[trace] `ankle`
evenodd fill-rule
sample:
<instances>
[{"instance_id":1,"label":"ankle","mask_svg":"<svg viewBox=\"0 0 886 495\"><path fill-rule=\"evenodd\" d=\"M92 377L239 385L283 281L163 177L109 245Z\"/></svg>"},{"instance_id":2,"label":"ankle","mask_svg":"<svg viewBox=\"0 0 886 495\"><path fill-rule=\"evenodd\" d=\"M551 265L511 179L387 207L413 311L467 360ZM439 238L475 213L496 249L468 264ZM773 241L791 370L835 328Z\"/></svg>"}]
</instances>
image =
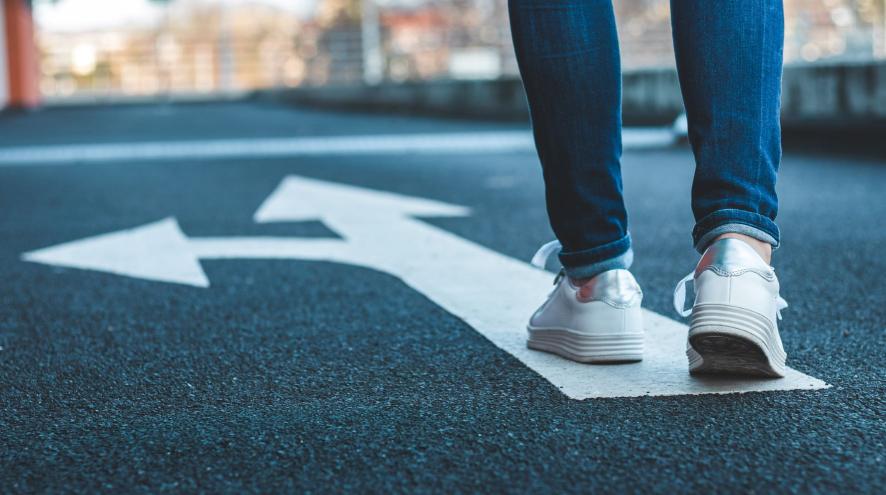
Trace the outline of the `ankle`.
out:
<instances>
[{"instance_id":1,"label":"ankle","mask_svg":"<svg viewBox=\"0 0 886 495\"><path fill-rule=\"evenodd\" d=\"M715 241L726 238L732 238L740 240L751 246L761 257L767 264L771 264L772 246L768 243L743 234L733 233L727 233L717 237Z\"/></svg>"}]
</instances>

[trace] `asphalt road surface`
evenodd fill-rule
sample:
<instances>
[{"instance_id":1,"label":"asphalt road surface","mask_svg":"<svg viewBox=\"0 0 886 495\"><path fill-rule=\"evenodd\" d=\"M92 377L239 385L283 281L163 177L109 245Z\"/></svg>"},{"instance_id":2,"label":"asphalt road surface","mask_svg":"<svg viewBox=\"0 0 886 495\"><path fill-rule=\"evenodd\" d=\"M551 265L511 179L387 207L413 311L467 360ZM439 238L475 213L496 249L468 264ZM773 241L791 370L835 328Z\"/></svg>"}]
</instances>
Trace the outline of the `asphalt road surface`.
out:
<instances>
[{"instance_id":1,"label":"asphalt road surface","mask_svg":"<svg viewBox=\"0 0 886 495\"><path fill-rule=\"evenodd\" d=\"M421 220L509 257L527 261L539 245L550 240L538 162L531 149L500 149L469 153L315 152L290 156L261 154L178 159L114 159L65 164L0 165L0 418L0 492L352 492L754 492L883 493L886 484L884 348L886 332L886 159L786 150L779 182L783 244L773 257L789 307L781 326L790 366L832 385L822 390L573 400L428 298L388 273L335 263L284 259L208 259L201 264L212 286L205 288L22 261L25 252L174 217L187 237L264 236L335 239L338 234L320 221L256 223L252 215L286 175L295 175L471 207L471 216ZM214 140L526 131L527 126L311 111L244 102L220 104L57 109L0 116L0 153L27 145L35 155L53 145ZM622 162L636 254L634 271L645 291L645 307L674 319L672 287L697 261L690 240L689 188L693 165L686 146L627 149Z\"/></svg>"}]
</instances>

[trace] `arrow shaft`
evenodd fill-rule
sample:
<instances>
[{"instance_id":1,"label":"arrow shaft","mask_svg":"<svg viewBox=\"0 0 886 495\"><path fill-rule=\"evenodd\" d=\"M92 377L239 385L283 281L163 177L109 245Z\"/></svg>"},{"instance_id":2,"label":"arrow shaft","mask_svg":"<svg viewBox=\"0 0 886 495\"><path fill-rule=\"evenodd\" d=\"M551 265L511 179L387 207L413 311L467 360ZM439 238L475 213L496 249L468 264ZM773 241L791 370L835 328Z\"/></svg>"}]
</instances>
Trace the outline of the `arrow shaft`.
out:
<instances>
[{"instance_id":1,"label":"arrow shaft","mask_svg":"<svg viewBox=\"0 0 886 495\"><path fill-rule=\"evenodd\" d=\"M351 254L352 250L347 242L340 240L318 239L300 239L269 237L204 237L202 238L189 238L188 243L193 254L201 259L293 259L322 260L342 262L351 262L352 258Z\"/></svg>"},{"instance_id":2,"label":"arrow shaft","mask_svg":"<svg viewBox=\"0 0 886 495\"><path fill-rule=\"evenodd\" d=\"M367 223L354 213L323 216L324 223L347 239L359 256L359 263L393 274L443 308L464 321L486 338L556 385L562 392L575 399L611 396L638 396L650 393L669 395L676 393L710 393L712 386L689 381L685 369L685 346L687 327L644 309L645 330L650 351L642 373L635 367L590 368L586 365L565 361L553 355L529 350L526 345L525 328L532 310L542 302L550 290L553 275L421 221L409 217L387 218L385 222ZM726 383L717 392L733 392L737 390L735 383ZM806 380L801 374L791 378ZM814 386L822 386L821 382L813 381ZM650 375L656 379L650 384Z\"/></svg>"}]
</instances>

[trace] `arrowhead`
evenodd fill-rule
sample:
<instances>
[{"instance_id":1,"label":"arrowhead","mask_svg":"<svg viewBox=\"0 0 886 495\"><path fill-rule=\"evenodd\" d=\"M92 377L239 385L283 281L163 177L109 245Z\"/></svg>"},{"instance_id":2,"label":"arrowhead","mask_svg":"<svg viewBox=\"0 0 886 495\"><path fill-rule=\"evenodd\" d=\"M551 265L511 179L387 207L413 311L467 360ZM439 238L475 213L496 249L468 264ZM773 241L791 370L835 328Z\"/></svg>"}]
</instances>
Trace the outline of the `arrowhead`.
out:
<instances>
[{"instance_id":1,"label":"arrowhead","mask_svg":"<svg viewBox=\"0 0 886 495\"><path fill-rule=\"evenodd\" d=\"M264 202L254 216L255 222L293 221L317 220L329 215L358 215L367 219L373 219L383 215L395 214L405 216L432 217L444 217L465 216L470 214L470 208L426 199L295 176L285 177L277 188Z\"/></svg>"},{"instance_id":2,"label":"arrowhead","mask_svg":"<svg viewBox=\"0 0 886 495\"><path fill-rule=\"evenodd\" d=\"M50 265L98 271L149 280L203 287L209 287L209 281L204 273L197 257L193 252L186 236L182 232L174 218L167 219L130 229L87 238L25 253L21 258L27 261Z\"/></svg>"}]
</instances>

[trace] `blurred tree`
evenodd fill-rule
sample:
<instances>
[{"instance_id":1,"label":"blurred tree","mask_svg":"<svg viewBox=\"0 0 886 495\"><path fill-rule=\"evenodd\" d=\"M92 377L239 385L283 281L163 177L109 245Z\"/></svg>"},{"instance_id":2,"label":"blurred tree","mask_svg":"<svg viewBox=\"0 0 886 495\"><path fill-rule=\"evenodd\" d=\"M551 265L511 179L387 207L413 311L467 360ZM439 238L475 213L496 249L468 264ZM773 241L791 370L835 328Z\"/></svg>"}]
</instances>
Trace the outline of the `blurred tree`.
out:
<instances>
[{"instance_id":1,"label":"blurred tree","mask_svg":"<svg viewBox=\"0 0 886 495\"><path fill-rule=\"evenodd\" d=\"M322 0L317 7L316 17L321 24L326 25L332 25L338 23L358 22L361 18L361 0Z\"/></svg>"}]
</instances>

